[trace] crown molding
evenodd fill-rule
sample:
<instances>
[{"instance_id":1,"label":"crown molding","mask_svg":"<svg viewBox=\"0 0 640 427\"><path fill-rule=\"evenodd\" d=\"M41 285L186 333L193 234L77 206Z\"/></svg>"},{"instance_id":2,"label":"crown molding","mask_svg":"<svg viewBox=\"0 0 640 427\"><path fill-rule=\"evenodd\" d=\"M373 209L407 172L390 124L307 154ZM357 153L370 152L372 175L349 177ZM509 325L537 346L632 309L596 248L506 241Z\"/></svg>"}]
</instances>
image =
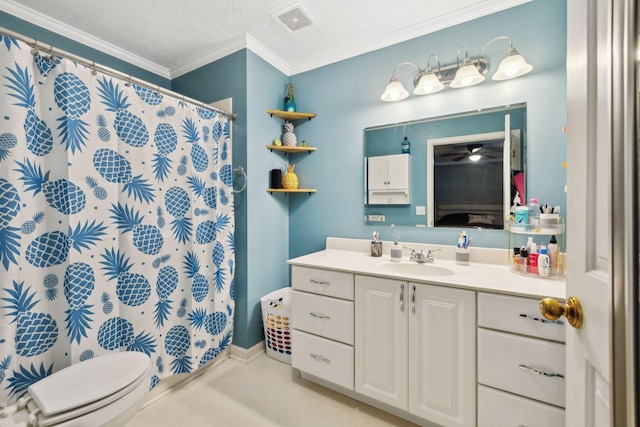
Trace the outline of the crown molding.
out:
<instances>
[{"instance_id":1,"label":"crown molding","mask_svg":"<svg viewBox=\"0 0 640 427\"><path fill-rule=\"evenodd\" d=\"M32 24L59 35L124 61L130 64L141 68L167 79L172 78L169 69L116 46L63 23L50 17L26 7L18 3L6 0L0 0L0 10Z\"/></svg>"},{"instance_id":2,"label":"crown molding","mask_svg":"<svg viewBox=\"0 0 640 427\"><path fill-rule=\"evenodd\" d=\"M171 69L170 72L171 79L176 78L221 59L229 55L247 47L246 37L242 35L229 40L223 47L212 50L193 59L178 67Z\"/></svg>"},{"instance_id":3,"label":"crown molding","mask_svg":"<svg viewBox=\"0 0 640 427\"><path fill-rule=\"evenodd\" d=\"M330 54L315 54L312 60L300 62L289 66L290 75L294 75L324 66L387 47L428 34L504 10L527 3L533 0L488 0L452 13L420 23L386 35L368 40L364 42L341 48L335 46Z\"/></svg>"},{"instance_id":4,"label":"crown molding","mask_svg":"<svg viewBox=\"0 0 640 427\"><path fill-rule=\"evenodd\" d=\"M288 64L261 44L250 35L246 34L230 40L224 47L217 49L211 51L194 59L179 67L172 69L170 73L172 79L176 78L223 58L242 49L247 48L278 70L288 76L289 74L289 68Z\"/></svg>"}]
</instances>

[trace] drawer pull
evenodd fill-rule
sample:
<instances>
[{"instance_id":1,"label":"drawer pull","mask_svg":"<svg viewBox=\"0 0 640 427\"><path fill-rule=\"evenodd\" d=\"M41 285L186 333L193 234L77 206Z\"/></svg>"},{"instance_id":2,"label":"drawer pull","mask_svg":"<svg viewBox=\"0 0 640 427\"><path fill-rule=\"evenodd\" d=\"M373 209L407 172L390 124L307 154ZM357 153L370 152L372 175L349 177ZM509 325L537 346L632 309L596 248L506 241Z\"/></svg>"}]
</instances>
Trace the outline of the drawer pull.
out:
<instances>
[{"instance_id":1,"label":"drawer pull","mask_svg":"<svg viewBox=\"0 0 640 427\"><path fill-rule=\"evenodd\" d=\"M316 318L323 319L330 319L330 316L324 315L326 314L310 312L309 315Z\"/></svg>"},{"instance_id":2,"label":"drawer pull","mask_svg":"<svg viewBox=\"0 0 640 427\"><path fill-rule=\"evenodd\" d=\"M323 285L329 285L332 283L329 281L320 280L314 279L310 279L310 281L312 284Z\"/></svg>"},{"instance_id":3,"label":"drawer pull","mask_svg":"<svg viewBox=\"0 0 640 427\"><path fill-rule=\"evenodd\" d=\"M400 308L401 312L404 312L404 307L405 309L404 302L404 284L401 284L400 297Z\"/></svg>"},{"instance_id":4,"label":"drawer pull","mask_svg":"<svg viewBox=\"0 0 640 427\"><path fill-rule=\"evenodd\" d=\"M525 365L521 364L519 366L521 369L529 371L538 375L540 375L548 377L557 377L563 379L565 378L564 375L557 373L541 371L541 370L534 369Z\"/></svg>"},{"instance_id":5,"label":"drawer pull","mask_svg":"<svg viewBox=\"0 0 640 427\"><path fill-rule=\"evenodd\" d=\"M525 314L519 314L520 317L532 320L541 323L548 323L553 324L564 325L564 322L561 320L549 320L544 318L540 318L533 316L532 316Z\"/></svg>"},{"instance_id":6,"label":"drawer pull","mask_svg":"<svg viewBox=\"0 0 640 427\"><path fill-rule=\"evenodd\" d=\"M331 363L331 360L320 355L312 353L310 353L310 356L317 361L322 362L329 364Z\"/></svg>"}]
</instances>

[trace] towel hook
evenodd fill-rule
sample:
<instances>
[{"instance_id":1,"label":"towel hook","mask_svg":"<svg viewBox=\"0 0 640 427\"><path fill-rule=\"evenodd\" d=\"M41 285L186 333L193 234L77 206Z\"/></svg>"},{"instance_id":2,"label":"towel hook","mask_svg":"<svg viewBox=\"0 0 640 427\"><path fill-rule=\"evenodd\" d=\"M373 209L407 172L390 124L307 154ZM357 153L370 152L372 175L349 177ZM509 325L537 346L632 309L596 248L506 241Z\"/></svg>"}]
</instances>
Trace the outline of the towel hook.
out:
<instances>
[{"instance_id":1,"label":"towel hook","mask_svg":"<svg viewBox=\"0 0 640 427\"><path fill-rule=\"evenodd\" d=\"M39 52L38 45L38 40L36 39L34 39L34 46L31 51L31 54L34 55Z\"/></svg>"}]
</instances>

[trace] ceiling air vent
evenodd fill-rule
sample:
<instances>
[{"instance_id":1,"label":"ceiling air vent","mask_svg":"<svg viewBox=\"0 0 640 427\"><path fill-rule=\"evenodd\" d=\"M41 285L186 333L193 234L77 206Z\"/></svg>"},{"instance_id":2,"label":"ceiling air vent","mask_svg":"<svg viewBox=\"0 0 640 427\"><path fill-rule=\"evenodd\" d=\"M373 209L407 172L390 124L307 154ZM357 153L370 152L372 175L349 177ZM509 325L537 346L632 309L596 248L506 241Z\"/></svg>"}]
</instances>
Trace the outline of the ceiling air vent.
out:
<instances>
[{"instance_id":1,"label":"ceiling air vent","mask_svg":"<svg viewBox=\"0 0 640 427\"><path fill-rule=\"evenodd\" d=\"M308 13L301 5L300 2L270 16L273 19L289 33L299 30L313 23Z\"/></svg>"}]
</instances>

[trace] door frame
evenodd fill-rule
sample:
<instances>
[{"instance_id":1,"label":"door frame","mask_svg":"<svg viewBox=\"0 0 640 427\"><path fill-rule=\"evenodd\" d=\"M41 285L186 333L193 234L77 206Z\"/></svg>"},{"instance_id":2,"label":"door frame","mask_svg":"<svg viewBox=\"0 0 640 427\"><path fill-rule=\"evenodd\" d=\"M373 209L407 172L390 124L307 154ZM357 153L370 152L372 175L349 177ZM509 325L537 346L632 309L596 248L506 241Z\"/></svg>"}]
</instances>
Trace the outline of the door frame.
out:
<instances>
[{"instance_id":1,"label":"door frame","mask_svg":"<svg viewBox=\"0 0 640 427\"><path fill-rule=\"evenodd\" d=\"M637 167L638 150L636 144L638 120L636 106L638 99L638 19L635 0L612 0L612 95L612 112L613 118L612 141L613 145L612 158L612 214L612 315L612 426L638 426L638 344L637 340L638 326L638 189L636 183L639 178Z\"/></svg>"}]
</instances>

